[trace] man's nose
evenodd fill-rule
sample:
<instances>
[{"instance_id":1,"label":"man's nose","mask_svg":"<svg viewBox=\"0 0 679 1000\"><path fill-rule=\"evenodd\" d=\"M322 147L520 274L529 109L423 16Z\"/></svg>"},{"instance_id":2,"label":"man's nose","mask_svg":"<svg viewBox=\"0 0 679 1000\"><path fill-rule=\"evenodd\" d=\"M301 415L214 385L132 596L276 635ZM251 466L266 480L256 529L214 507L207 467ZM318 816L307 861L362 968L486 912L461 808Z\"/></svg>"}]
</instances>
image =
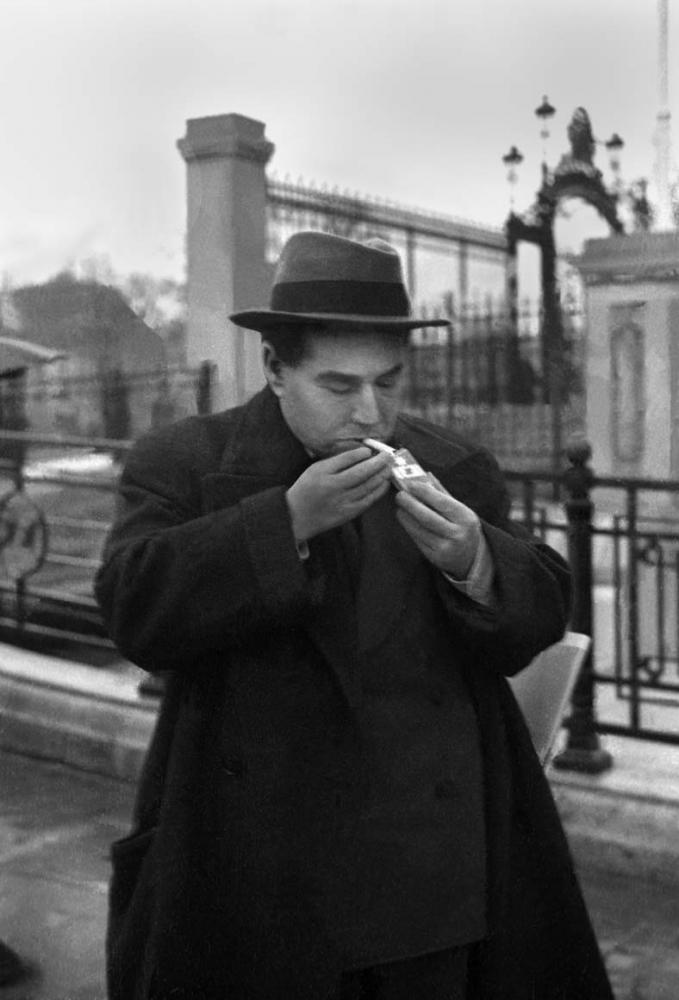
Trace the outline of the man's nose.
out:
<instances>
[{"instance_id":1,"label":"man's nose","mask_svg":"<svg viewBox=\"0 0 679 1000\"><path fill-rule=\"evenodd\" d=\"M356 400L354 410L352 415L355 422L363 426L374 426L379 420L379 410L376 393L373 386L367 385L362 388Z\"/></svg>"}]
</instances>

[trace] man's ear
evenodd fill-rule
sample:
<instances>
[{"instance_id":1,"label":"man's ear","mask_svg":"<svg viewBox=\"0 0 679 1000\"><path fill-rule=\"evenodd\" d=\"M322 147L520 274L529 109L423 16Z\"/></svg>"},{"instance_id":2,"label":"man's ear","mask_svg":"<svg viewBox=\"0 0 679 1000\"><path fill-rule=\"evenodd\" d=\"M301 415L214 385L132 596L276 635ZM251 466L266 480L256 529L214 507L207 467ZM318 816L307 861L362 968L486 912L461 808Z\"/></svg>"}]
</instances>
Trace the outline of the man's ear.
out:
<instances>
[{"instance_id":1,"label":"man's ear","mask_svg":"<svg viewBox=\"0 0 679 1000\"><path fill-rule=\"evenodd\" d=\"M262 361L264 373L267 381L270 387L275 394L280 397L282 394L284 386L283 364L278 357L275 350L269 342L263 340L262 347Z\"/></svg>"}]
</instances>

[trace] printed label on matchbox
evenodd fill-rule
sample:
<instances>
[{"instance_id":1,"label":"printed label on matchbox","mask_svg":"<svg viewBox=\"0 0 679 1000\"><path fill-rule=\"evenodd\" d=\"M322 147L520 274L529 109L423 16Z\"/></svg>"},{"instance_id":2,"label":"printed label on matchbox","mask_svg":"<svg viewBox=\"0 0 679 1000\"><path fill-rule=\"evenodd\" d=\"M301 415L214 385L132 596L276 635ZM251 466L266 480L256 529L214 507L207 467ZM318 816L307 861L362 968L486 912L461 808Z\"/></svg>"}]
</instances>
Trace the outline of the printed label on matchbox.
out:
<instances>
[{"instance_id":1,"label":"printed label on matchbox","mask_svg":"<svg viewBox=\"0 0 679 1000\"><path fill-rule=\"evenodd\" d=\"M376 451L380 451L389 455L392 461L391 477L394 484L397 488L408 491L410 485L417 483L428 483L442 490L442 488L436 479L429 473L424 471L407 449L396 449L375 439L367 438L363 442Z\"/></svg>"},{"instance_id":2,"label":"printed label on matchbox","mask_svg":"<svg viewBox=\"0 0 679 1000\"><path fill-rule=\"evenodd\" d=\"M407 491L410 485L414 483L426 483L430 482L430 475L423 470L408 450L404 449L398 449L393 456L392 476L393 480L398 487Z\"/></svg>"}]
</instances>

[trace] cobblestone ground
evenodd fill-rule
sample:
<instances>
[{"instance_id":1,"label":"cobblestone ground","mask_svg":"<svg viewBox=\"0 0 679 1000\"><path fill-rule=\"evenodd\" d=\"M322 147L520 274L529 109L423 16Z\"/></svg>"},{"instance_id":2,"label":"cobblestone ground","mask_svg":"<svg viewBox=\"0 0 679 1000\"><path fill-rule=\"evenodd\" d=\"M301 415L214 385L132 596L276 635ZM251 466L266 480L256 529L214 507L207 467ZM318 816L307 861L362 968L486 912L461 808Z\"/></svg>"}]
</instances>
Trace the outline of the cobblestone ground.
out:
<instances>
[{"instance_id":1,"label":"cobblestone ground","mask_svg":"<svg viewBox=\"0 0 679 1000\"><path fill-rule=\"evenodd\" d=\"M25 983L0 989L1 1000L104 1000L102 957L109 843L126 830L133 792L131 785L14 755L0 753L0 862L3 874L0 902L0 937L17 950L32 969ZM581 876L590 910L619 1000L679 1000L679 889L643 883L629 878L583 870Z\"/></svg>"},{"instance_id":2,"label":"cobblestone ground","mask_svg":"<svg viewBox=\"0 0 679 1000\"><path fill-rule=\"evenodd\" d=\"M672 886L594 871L581 872L581 879L593 921L618 1000L679 1000L679 882Z\"/></svg>"}]
</instances>

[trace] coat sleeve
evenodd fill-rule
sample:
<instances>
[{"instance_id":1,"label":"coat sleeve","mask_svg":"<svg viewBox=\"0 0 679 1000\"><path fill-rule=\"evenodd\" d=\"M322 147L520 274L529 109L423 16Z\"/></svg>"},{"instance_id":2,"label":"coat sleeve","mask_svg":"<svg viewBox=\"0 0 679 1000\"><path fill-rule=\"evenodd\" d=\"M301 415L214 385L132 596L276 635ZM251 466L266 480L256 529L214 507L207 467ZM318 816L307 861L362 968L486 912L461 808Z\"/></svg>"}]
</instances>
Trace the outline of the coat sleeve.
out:
<instances>
[{"instance_id":1,"label":"coat sleeve","mask_svg":"<svg viewBox=\"0 0 679 1000\"><path fill-rule=\"evenodd\" d=\"M465 460L469 464L468 475L483 486L481 503L476 506L494 566L494 604L490 609L477 604L442 580L436 582L457 637L464 641L474 659L509 676L518 672L540 652L561 638L567 626L570 607L570 571L562 557L547 545L535 539L521 526L510 521L510 500L503 478L495 460L488 452L480 451Z\"/></svg>"},{"instance_id":2,"label":"coat sleeve","mask_svg":"<svg viewBox=\"0 0 679 1000\"><path fill-rule=\"evenodd\" d=\"M273 486L251 494L224 508L205 514L201 507L201 474L194 457L195 443L166 432L140 440L130 454L120 481L117 517L109 535L95 583L95 590L109 633L122 653L147 671L187 669L201 657L229 649L301 620L315 604L320 582L300 560L295 545L283 486Z\"/></svg>"}]
</instances>

